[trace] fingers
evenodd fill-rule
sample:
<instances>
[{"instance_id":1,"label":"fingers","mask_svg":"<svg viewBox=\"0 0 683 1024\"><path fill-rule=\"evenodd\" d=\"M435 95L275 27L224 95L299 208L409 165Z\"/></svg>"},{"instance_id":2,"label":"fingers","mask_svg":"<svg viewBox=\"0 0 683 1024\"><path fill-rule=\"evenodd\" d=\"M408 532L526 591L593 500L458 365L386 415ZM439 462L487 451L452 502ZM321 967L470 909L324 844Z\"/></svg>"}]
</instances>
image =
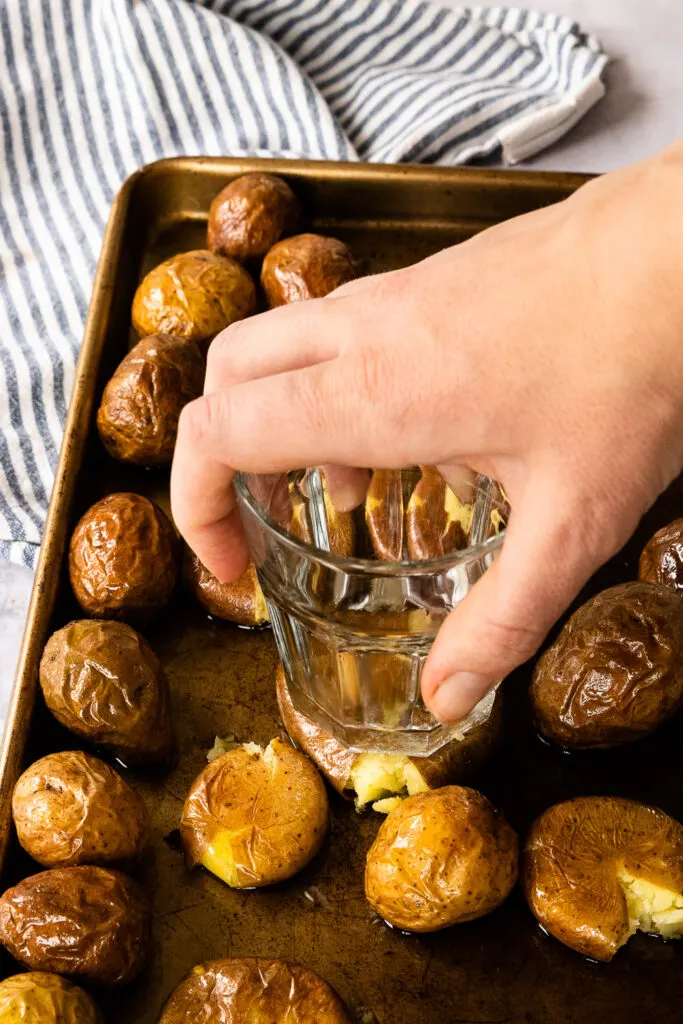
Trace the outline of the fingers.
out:
<instances>
[{"instance_id":1,"label":"fingers","mask_svg":"<svg viewBox=\"0 0 683 1024\"><path fill-rule=\"evenodd\" d=\"M327 465L322 468L331 502L335 509L340 512L350 512L360 505L365 499L370 477L369 470L331 465Z\"/></svg>"}]
</instances>

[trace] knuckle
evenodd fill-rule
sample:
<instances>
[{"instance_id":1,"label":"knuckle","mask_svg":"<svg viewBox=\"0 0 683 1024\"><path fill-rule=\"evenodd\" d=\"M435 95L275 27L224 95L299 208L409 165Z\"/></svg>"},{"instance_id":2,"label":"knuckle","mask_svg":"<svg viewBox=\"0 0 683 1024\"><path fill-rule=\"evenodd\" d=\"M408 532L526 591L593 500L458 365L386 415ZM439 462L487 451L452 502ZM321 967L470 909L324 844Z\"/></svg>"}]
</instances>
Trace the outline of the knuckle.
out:
<instances>
[{"instance_id":1,"label":"knuckle","mask_svg":"<svg viewBox=\"0 0 683 1024\"><path fill-rule=\"evenodd\" d=\"M239 342L240 334L243 329L243 322L236 321L218 334L210 343L207 353L207 381L217 375L225 363L234 352L236 346Z\"/></svg>"},{"instance_id":2,"label":"knuckle","mask_svg":"<svg viewBox=\"0 0 683 1024\"><path fill-rule=\"evenodd\" d=\"M515 621L501 618L488 617L484 624L484 630L494 646L512 661L519 664L532 656L538 649L544 638L545 630L536 627L527 623L523 624Z\"/></svg>"}]
</instances>

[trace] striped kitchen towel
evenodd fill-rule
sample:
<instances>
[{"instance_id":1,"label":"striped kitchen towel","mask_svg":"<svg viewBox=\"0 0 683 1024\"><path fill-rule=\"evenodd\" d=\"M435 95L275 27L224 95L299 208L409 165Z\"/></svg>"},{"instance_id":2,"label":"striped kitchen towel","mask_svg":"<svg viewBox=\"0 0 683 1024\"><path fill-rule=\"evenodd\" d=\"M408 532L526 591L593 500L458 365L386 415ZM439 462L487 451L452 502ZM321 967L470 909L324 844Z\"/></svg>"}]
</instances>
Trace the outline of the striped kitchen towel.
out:
<instances>
[{"instance_id":1,"label":"striped kitchen towel","mask_svg":"<svg viewBox=\"0 0 683 1024\"><path fill-rule=\"evenodd\" d=\"M564 134L604 93L601 77L607 58L596 41L565 17L514 8L478 7L451 9L415 0L7 0L0 4L0 555L33 566L41 536L100 242L111 201L124 179L142 164L176 154L255 155L454 164L500 151L510 163L531 155Z\"/></svg>"}]
</instances>

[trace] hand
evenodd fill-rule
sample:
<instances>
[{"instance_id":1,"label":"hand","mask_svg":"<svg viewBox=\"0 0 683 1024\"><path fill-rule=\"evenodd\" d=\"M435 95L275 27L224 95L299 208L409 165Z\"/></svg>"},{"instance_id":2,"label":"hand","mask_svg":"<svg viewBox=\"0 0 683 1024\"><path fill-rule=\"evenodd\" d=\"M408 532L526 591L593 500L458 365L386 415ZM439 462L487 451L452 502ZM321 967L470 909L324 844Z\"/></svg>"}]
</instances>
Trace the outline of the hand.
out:
<instances>
[{"instance_id":1,"label":"hand","mask_svg":"<svg viewBox=\"0 0 683 1024\"><path fill-rule=\"evenodd\" d=\"M236 578L248 559L231 484L234 469L263 474L317 464L396 468L419 464L437 464L447 477L459 463L502 481L513 510L501 556L443 624L423 672L423 696L434 713L445 722L463 717L487 689L535 652L548 630L595 569L621 548L644 512L683 466L683 232L683 152L675 147L656 158L593 181L562 203L502 224L407 269L352 282L325 299L293 304L236 324L215 339L209 353L205 396L187 406L181 418L172 476L172 505L177 526L201 559L220 579Z\"/></svg>"}]
</instances>

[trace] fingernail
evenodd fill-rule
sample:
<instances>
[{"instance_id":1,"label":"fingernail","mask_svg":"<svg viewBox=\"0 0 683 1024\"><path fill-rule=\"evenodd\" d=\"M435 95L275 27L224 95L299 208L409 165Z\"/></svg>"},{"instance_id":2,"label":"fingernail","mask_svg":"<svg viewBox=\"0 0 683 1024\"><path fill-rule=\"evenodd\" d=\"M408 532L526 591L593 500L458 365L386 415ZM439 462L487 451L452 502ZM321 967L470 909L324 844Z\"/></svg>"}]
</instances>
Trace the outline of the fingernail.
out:
<instances>
[{"instance_id":1,"label":"fingernail","mask_svg":"<svg viewBox=\"0 0 683 1024\"><path fill-rule=\"evenodd\" d=\"M431 702L431 708L433 713L439 721L446 723L458 722L465 718L493 684L488 677L480 674L468 672L457 672L444 680L435 692Z\"/></svg>"}]
</instances>

